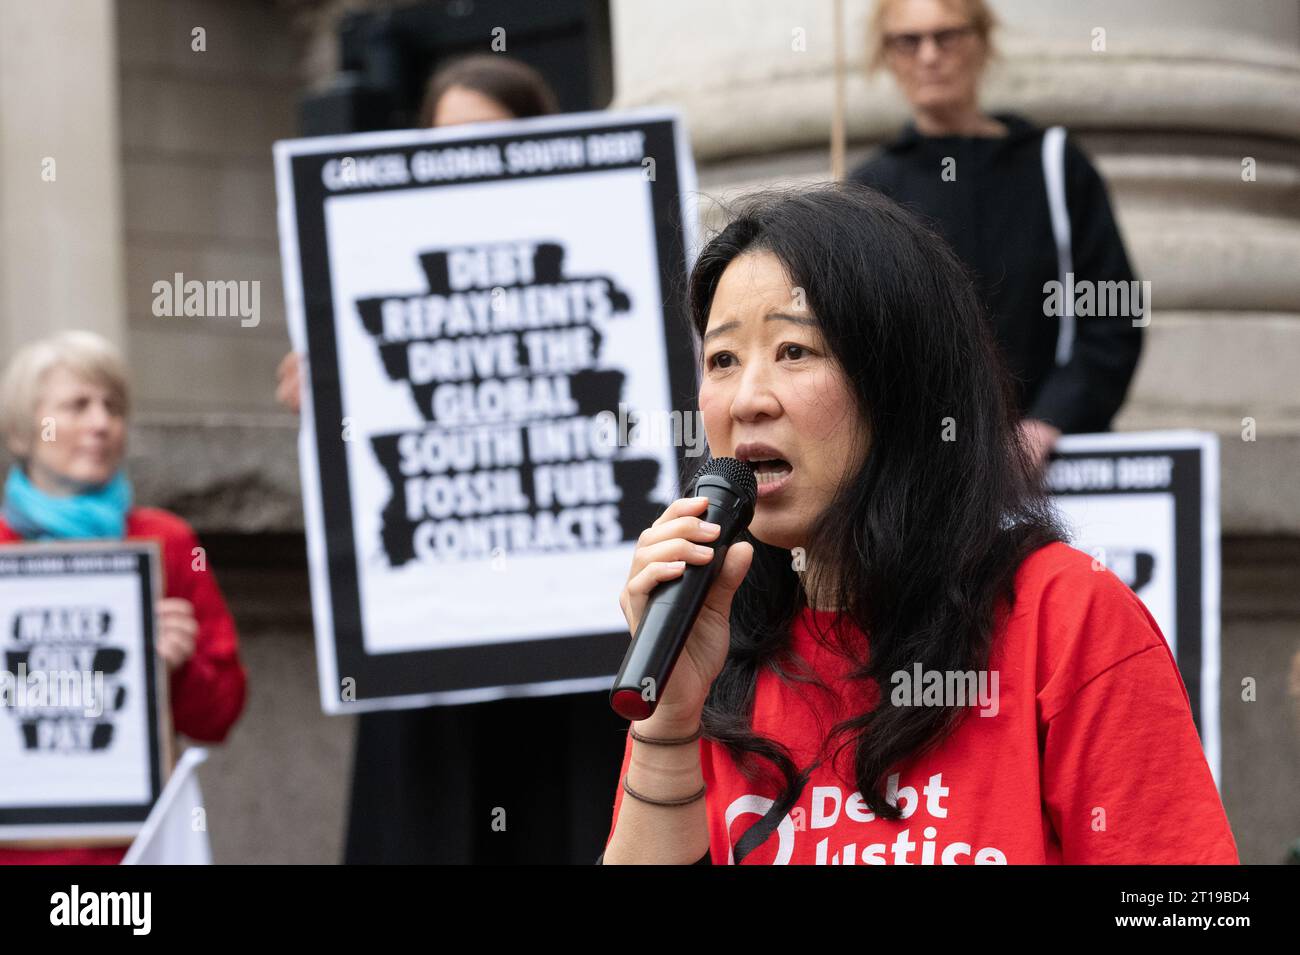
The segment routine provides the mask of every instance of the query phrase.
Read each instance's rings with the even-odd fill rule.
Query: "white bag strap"
[[[1062,285],[1063,311],[1061,315],[1055,361],[1058,366],[1068,364],[1072,351],[1075,332],[1075,316],[1073,311],[1071,226],[1065,191],[1064,149],[1066,136],[1066,129],[1060,125],[1051,127],[1045,131],[1042,144],[1042,163],[1047,192],[1053,235],[1057,251],[1059,279]]]

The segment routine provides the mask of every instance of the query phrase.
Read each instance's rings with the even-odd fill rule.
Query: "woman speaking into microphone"
[[[1237,863],[1235,843],[1194,726],[1185,688],[1160,628],[1131,589],[1087,554],[1068,546],[1018,433],[1013,391],[967,271],[947,246],[890,200],[860,185],[832,185],[749,198],[701,254],[690,277],[691,315],[703,356],[698,401],[711,453],[749,462],[758,477],[758,498],[750,527],[731,547],[652,716],[631,725],[603,863],[918,864]],[[633,634],[655,586],[712,559],[717,528],[700,521],[703,499],[679,499],[640,537],[620,603]]]

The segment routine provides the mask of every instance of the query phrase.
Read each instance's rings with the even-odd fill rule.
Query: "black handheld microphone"
[[[709,461],[697,475],[691,497],[707,496],[709,505],[700,519],[720,525],[721,531],[711,545],[715,551],[713,560],[707,565],[687,564],[680,577],[658,584],[651,592],[638,627],[609,695],[612,709],[630,721],[647,719],[655,710],[710,589],[721,570],[730,545],[752,520],[757,494],[756,478],[750,465],[733,458],[720,458]]]

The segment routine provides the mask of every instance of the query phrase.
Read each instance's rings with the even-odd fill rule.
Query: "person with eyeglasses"
[[[998,23],[985,0],[878,0],[871,22],[869,69],[889,68],[913,115],[900,134],[848,175],[902,203],[946,239],[973,272],[1003,355],[1016,381],[1020,429],[1041,469],[1060,434],[1107,431],[1124,400],[1139,360],[1150,302],[1134,276],[1102,179],[1087,157],[1059,126],[1047,131],[1012,113],[987,114],[980,106],[979,85],[987,64],[996,54],[992,36]],[[1077,297],[1092,292],[1090,305]]]

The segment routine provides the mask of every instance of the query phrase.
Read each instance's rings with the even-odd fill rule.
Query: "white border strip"
[[[298,446],[311,597],[318,663],[317,670],[322,707],[326,713],[339,713],[337,665],[332,639],[333,627],[319,470],[315,444],[314,406],[309,373],[301,376],[302,385],[299,423]],[[297,235],[296,195],[293,188],[291,162],[296,141],[282,141],[273,145],[277,195],[277,211],[286,314],[293,350],[303,356],[307,351],[306,319]]]

